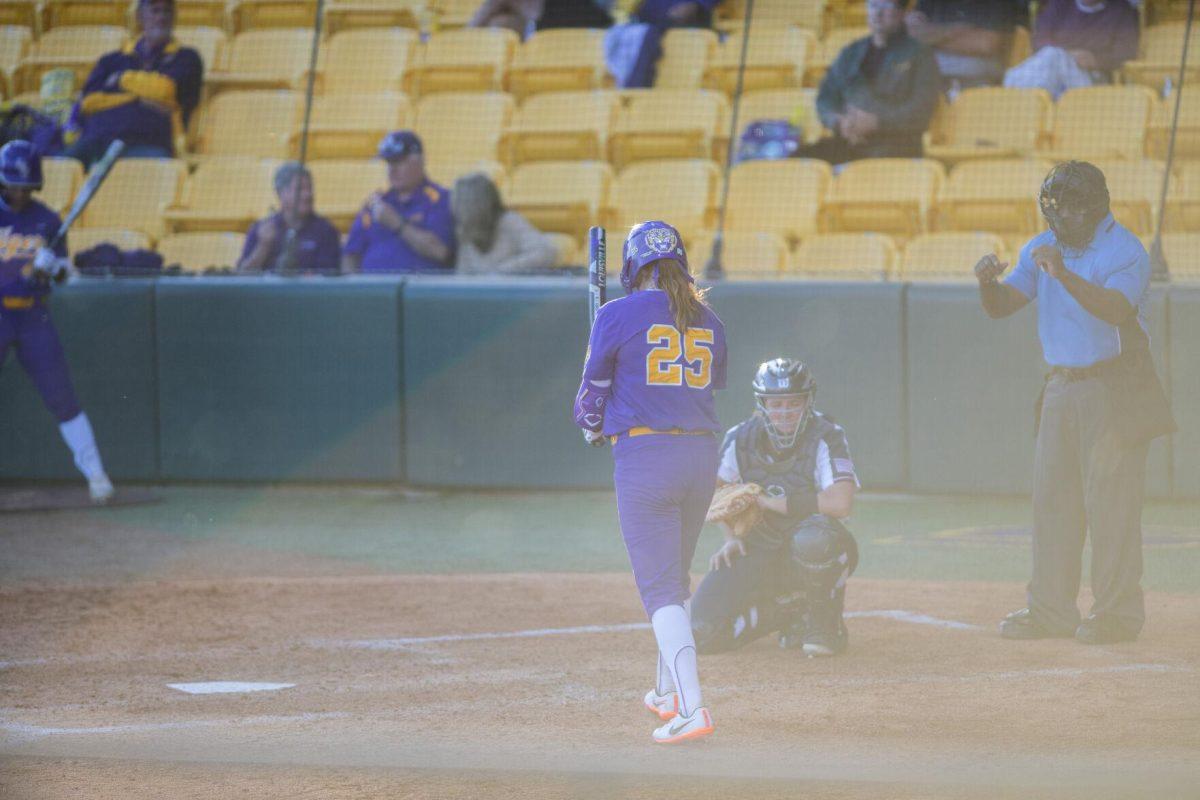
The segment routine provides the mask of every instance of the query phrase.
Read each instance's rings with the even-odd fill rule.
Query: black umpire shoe
[[[1075,638],[1081,643],[1091,645],[1099,645],[1133,641],[1137,639],[1138,633],[1109,618],[1092,615],[1083,620],[1075,632]]]
[[[1056,632],[1046,627],[1037,620],[1029,609],[1025,608],[1011,613],[1000,623],[1000,634],[1002,638],[1013,640],[1030,640],[1052,638],[1069,638],[1073,633]]]

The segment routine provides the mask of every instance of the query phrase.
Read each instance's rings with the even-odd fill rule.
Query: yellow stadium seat
[[[547,160],[593,160],[606,158],[609,136],[617,110],[618,100],[614,92],[613,91],[551,92],[529,97],[517,111],[512,123],[501,137],[500,151],[508,164]]]
[[[157,251],[163,258],[165,268],[177,264],[186,272],[201,272],[210,268],[236,268],[244,243],[244,233],[224,232],[190,232],[173,234],[159,241]]]
[[[406,86],[412,95],[425,95],[440,92],[467,91],[502,91],[507,69],[519,40],[515,33],[507,29],[491,28],[465,28],[435,34],[417,51],[417,55],[406,76]]]
[[[1175,163],[1168,191],[1164,229],[1174,232],[1190,232],[1200,230],[1200,161],[1185,161]]]
[[[755,0],[752,19],[752,27],[776,27],[795,26],[807,29],[818,35],[823,31],[826,2],[822,0]],[[717,27],[723,30],[731,30],[740,29],[744,24],[747,4],[746,0],[727,0],[717,6]]]
[[[556,253],[554,267],[565,267],[582,266],[584,259],[580,258],[579,247],[574,237],[564,233],[543,231],[542,234],[553,243]]]
[[[1175,159],[1200,159],[1200,93],[1185,88],[1181,97],[1175,143]],[[1181,95],[1174,93],[1155,105],[1147,132],[1146,152],[1149,157],[1159,159],[1166,158],[1175,111],[1176,99]]]
[[[311,28],[315,25],[317,6],[316,0],[234,0],[230,3],[229,14],[233,32],[238,33],[254,29],[277,28]]]
[[[42,9],[42,31],[48,31],[54,28],[68,26],[115,26],[124,27],[127,23],[127,16],[130,4],[125,0],[45,0]]]
[[[153,238],[159,238],[164,232],[163,211],[177,201],[187,172],[185,162],[177,159],[131,158],[119,160],[115,163],[103,186],[84,211],[79,221],[81,227],[117,227],[138,230]]]
[[[1056,105],[1053,132],[1048,144],[1039,155],[1057,160],[1081,159],[1088,160],[1121,158],[1126,159],[1142,159],[1146,128],[1157,97],[1146,86],[1097,86],[1070,90],[1063,94]]]
[[[815,105],[817,90],[809,88],[792,88],[788,89],[768,89],[751,92],[743,96],[739,111],[736,136],[740,136],[749,124],[757,120],[786,120],[799,127],[805,142],[814,143],[826,132],[818,116]],[[731,120],[725,118],[719,126],[720,139],[727,144]]]
[[[422,139],[427,157],[434,160],[498,160],[498,143],[502,132],[510,122],[513,112],[513,101],[510,95],[494,92],[465,92],[432,95],[421,98],[417,105],[415,129]]]
[[[822,39],[817,47],[813,47],[810,51],[810,56],[805,75],[805,83],[810,86],[818,86],[830,66],[846,46],[869,35],[869,29],[865,27],[846,27],[833,29]]]
[[[38,196],[42,202],[60,214],[70,206],[84,179],[81,163],[75,159],[63,157],[51,157],[42,159],[43,177],[43,187]]]
[[[1038,200],[1041,185],[1052,166],[1049,161],[1003,159],[999,160],[974,160],[961,163],[952,169],[938,197],[937,217],[939,230],[970,231],[983,230],[1012,233],[1040,230],[1043,226]]]
[[[423,7],[420,0],[332,0],[326,4],[324,14],[324,25],[330,36],[346,30],[359,29],[381,30],[386,29],[410,29],[417,32],[421,27],[421,16]]]
[[[836,281],[876,281],[888,279],[898,264],[897,247],[890,237],[882,234],[868,233],[840,233],[820,234],[806,238],[794,252],[789,271],[796,276],[810,279]]]
[[[426,171],[431,180],[449,189],[459,177],[476,172],[481,172],[488,176],[498,188],[502,188],[506,178],[504,166],[495,160],[464,157],[426,159]]]
[[[709,158],[713,151],[713,141],[727,101],[723,95],[709,90],[654,90],[632,95],[628,107],[619,113],[609,143],[609,159],[617,171],[633,161],[669,158]]]
[[[950,163],[976,158],[1007,158],[1029,155],[1039,146],[1048,143],[1051,116],[1053,105],[1049,93],[1038,89],[1011,89],[999,87],[981,87],[963,90],[953,102],[943,108],[937,131],[926,134],[925,156]]]
[[[778,235],[766,232],[727,231],[722,235],[721,257],[720,261],[724,277],[731,279],[747,279],[751,280],[776,279],[784,276],[788,268],[789,254],[786,242]],[[706,232],[687,245],[688,258],[691,271],[695,274],[703,273],[713,254],[714,234]]]
[[[28,53],[32,46],[32,29],[25,26],[5,25],[0,27],[0,93],[7,97],[11,94],[15,94],[15,90],[11,87],[11,77],[21,61]]]
[[[1125,63],[1121,70],[1127,82],[1146,86],[1157,92],[1161,92],[1167,79],[1177,83],[1182,57],[1186,22],[1172,22],[1147,27],[1142,30],[1139,41],[1140,58]],[[1188,49],[1189,62],[1185,80],[1189,83],[1200,76],[1200,67],[1195,60],[1196,54],[1200,52],[1200,26],[1194,25]]]
[[[417,31],[397,28],[393,29],[358,29],[341,32],[331,37],[325,47],[322,77],[324,94],[400,91],[405,74],[418,42]]]
[[[413,112],[406,96],[398,92],[380,92],[368,94],[329,94],[314,98],[307,143],[306,159],[321,159],[369,157],[376,155],[379,142],[388,131],[408,127]],[[292,133],[292,153],[298,157],[300,152],[302,131],[298,129]]]
[[[743,90],[748,92],[760,89],[798,87],[802,86],[809,53],[816,41],[811,32],[800,28],[762,27],[756,25],[751,30],[745,69]],[[705,75],[704,86],[732,95],[736,87],[741,50],[741,38],[730,36],[718,48]]]
[[[11,26],[28,28],[31,35],[37,31],[40,24],[38,11],[40,0],[7,0],[0,4],[0,26]]]
[[[317,160],[306,164],[312,173],[316,208],[318,213],[326,217],[342,232],[348,232],[354,218],[363,207],[369,195],[376,191],[383,191],[388,188],[385,163],[376,159],[364,160]]]
[[[178,201],[164,212],[165,227],[172,232],[223,231],[245,231],[274,204],[273,173],[279,162],[270,160],[245,157],[212,158],[200,164],[194,173],[187,179]]]
[[[694,89],[700,87],[709,61],[715,53],[718,45],[717,35],[711,30],[696,28],[676,28],[668,31],[662,41],[662,56],[658,62],[654,86],[658,89]]]
[[[137,231],[124,228],[73,228],[69,233],[68,239],[69,249],[72,254],[78,254],[101,244],[111,244],[122,250],[152,249],[152,239],[142,231]]]
[[[1141,5],[1145,11],[1144,22],[1158,24],[1178,20],[1185,20],[1189,14],[1190,0],[1142,0]]]
[[[301,113],[301,96],[294,91],[229,91],[216,96],[205,105],[196,143],[196,153],[202,156],[252,156],[272,158],[286,158],[290,151],[290,138]]]
[[[997,255],[1002,261],[1007,260],[1007,250],[1004,240],[995,234],[983,232],[939,232],[920,235],[909,241],[905,249],[898,279],[910,281],[974,280],[974,265],[985,255],[992,253]]]
[[[675,226],[686,240],[691,240],[711,226],[720,172],[713,161],[699,159],[670,159],[672,160],[635,162],[621,172],[614,185],[612,199],[612,225],[621,235],[635,224],[650,219],[662,219]]]
[[[1165,168],[1164,162],[1150,160],[1128,161],[1096,161],[1096,165],[1104,173],[1110,196],[1111,207],[1115,218],[1137,235],[1150,235],[1154,233],[1157,217],[1156,210],[1160,200]]]
[[[611,87],[612,81],[604,62],[603,49],[604,30],[567,28],[538,31],[516,50],[509,72],[509,90],[520,99],[540,92],[596,89]]]
[[[233,90],[302,88],[310,65],[313,30],[300,28],[250,30],[234,36],[226,48],[226,63],[224,69],[212,71],[206,74],[206,85],[210,93]]]
[[[21,62],[13,76],[13,92],[36,91],[40,88],[41,75],[53,69],[64,68],[70,69],[75,73],[77,89],[81,89],[95,62],[106,53],[120,48],[127,38],[127,33],[124,28],[112,26],[67,26],[46,32],[38,41],[34,42],[27,57]]]
[[[519,165],[513,172],[505,196],[506,204],[521,213],[540,230],[564,233],[582,239],[589,227],[602,224],[608,204],[613,180],[612,170],[607,164],[597,161],[546,161]]]
[[[1192,232],[1165,232],[1162,236],[1163,252],[1172,281],[1200,282],[1200,233]]]
[[[223,30],[227,29],[227,0],[175,0],[175,12],[177,31],[179,26],[197,26],[218,28]]]
[[[944,178],[943,168],[938,162],[926,159],[885,158],[860,160],[848,163],[834,181],[823,208],[825,231],[875,231],[889,233],[901,238],[909,237],[929,230],[931,210]]]
[[[208,26],[176,26],[174,33],[176,40],[185,46],[193,48],[200,54],[206,72],[216,69],[224,68],[225,50],[227,43],[227,38],[223,30]]]
[[[832,170],[826,162],[807,159],[749,161],[736,165],[730,172],[730,182],[726,215],[726,230],[736,232],[767,232],[781,237],[791,243],[817,232],[819,210],[832,181]]]
[[[1006,67],[1010,68],[1019,64],[1029,58],[1033,53],[1030,29],[1018,24],[1014,29],[1010,42],[1006,62]]]

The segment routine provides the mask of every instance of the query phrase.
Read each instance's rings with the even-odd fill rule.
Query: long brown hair
[[[676,328],[683,332],[703,319],[706,302],[707,288],[702,289],[687,279],[680,264],[672,259],[660,259],[643,266],[638,272],[634,285],[639,286],[652,282],[654,269],[658,266],[657,286],[668,295],[670,309],[674,319]]]
[[[490,252],[495,242],[500,218],[505,211],[498,189],[487,175],[477,172],[460,177],[454,185],[450,197],[450,203],[455,222],[457,240],[472,244],[482,253]]]

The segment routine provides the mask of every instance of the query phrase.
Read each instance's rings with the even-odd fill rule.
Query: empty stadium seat
[[[973,231],[984,230],[1011,233],[1022,233],[1040,230],[1044,227],[1038,203],[1038,195],[1041,185],[1052,166],[1052,162],[1024,159],[966,160],[953,168],[939,194],[937,211],[938,227],[943,230]]]
[[[789,254],[786,242],[778,235],[766,232],[726,231],[722,237],[720,264],[725,278],[759,280],[784,277],[788,267]],[[704,272],[713,255],[714,234],[707,232],[687,244],[688,257],[691,271],[696,274]]]
[[[654,87],[658,89],[691,89],[700,88],[709,61],[716,52],[718,40],[716,33],[710,30],[698,28],[678,28],[668,30],[662,41],[662,55],[657,65]]]
[[[279,162],[270,160],[247,157],[211,158],[203,162],[187,180],[177,201],[164,211],[163,217],[166,229],[172,232],[225,231],[245,231],[276,202],[273,186],[273,173]]]
[[[1038,89],[1011,89],[999,87],[980,87],[963,90],[954,101],[942,109],[937,130],[926,135],[925,152],[927,157],[952,162],[975,158],[1002,158],[1029,155],[1039,146],[1048,143],[1053,104],[1049,93]]]
[[[38,196],[42,202],[60,214],[68,208],[83,181],[83,171],[81,163],[77,159],[62,157],[42,158],[43,180],[43,187]]]
[[[227,26],[227,0],[175,0],[175,20],[177,26],[200,26],[217,28],[225,30]]]
[[[737,137],[751,123],[757,120],[779,119],[788,121],[800,128],[804,141],[810,143],[819,140],[825,131],[816,110],[816,100],[817,90],[809,88],[791,88],[787,89],[766,89],[747,93],[742,97],[739,113]],[[720,126],[721,137],[728,137],[729,120],[723,120]]]
[[[152,240],[145,232],[122,228],[101,228],[74,228],[69,232],[68,243],[70,252],[73,256],[102,244],[111,244],[122,250],[152,249]]]
[[[225,68],[206,73],[206,85],[211,93],[230,90],[283,89],[302,86],[310,65],[313,30],[300,28],[253,30],[234,36],[226,49]]]
[[[1176,99],[1181,96],[1178,120],[1175,137],[1175,159],[1200,159],[1200,93],[1184,89],[1182,95],[1174,93],[1155,105],[1147,132],[1146,153],[1150,158],[1165,159],[1169,145],[1171,129],[1175,114]]]
[[[1195,282],[1200,281],[1200,233],[1192,232],[1164,232],[1161,237],[1164,257],[1167,263],[1172,281]]]
[[[515,33],[507,29],[491,28],[466,28],[434,34],[417,52],[417,56],[406,75],[406,85],[409,93],[416,95],[455,91],[497,91],[502,90],[507,69],[519,40]]]
[[[1091,160],[1120,158],[1127,159],[1142,159],[1146,128],[1156,97],[1146,86],[1125,86],[1098,86],[1069,90],[1060,97],[1056,106],[1052,136],[1041,155],[1056,160],[1082,159]]]
[[[790,243],[817,232],[819,210],[832,181],[832,170],[826,162],[806,159],[748,161],[737,165],[730,171],[730,183],[726,213],[726,230],[733,232],[768,232],[781,237]]]
[[[330,35],[353,29],[370,29],[374,30],[395,29],[410,29],[416,32],[421,26],[420,18],[422,7],[420,0],[332,0],[326,3],[324,14],[324,26]]]
[[[690,240],[698,236],[701,231],[710,228],[719,180],[719,171],[715,163],[709,160],[691,159],[670,159],[672,160],[635,162],[620,173],[614,185],[612,199],[614,227],[621,232],[626,231],[635,224],[649,219],[663,219],[676,227],[685,239]]]
[[[830,66],[845,47],[854,42],[869,35],[869,29],[865,27],[845,27],[831,30],[820,42],[818,46],[814,47],[810,50],[809,59],[805,74],[805,84],[811,86],[818,86]]]
[[[42,31],[48,31],[54,28],[69,26],[115,26],[124,27],[127,23],[127,16],[130,4],[125,0],[44,0],[42,7]]]
[[[585,259],[580,257],[578,244],[574,237],[564,233],[543,231],[542,234],[554,244],[556,254],[554,267],[565,267],[582,266]]]
[[[873,281],[886,280],[897,266],[898,260],[896,245],[890,237],[882,234],[869,233],[841,233],[821,234],[808,237],[795,249],[790,265],[790,272],[796,276],[812,279],[836,281]]]
[[[581,237],[588,228],[603,223],[613,181],[613,172],[607,164],[597,161],[549,161],[524,164],[517,167],[511,175],[505,195],[505,204],[521,213],[540,230],[563,233]]]
[[[466,25],[481,5],[479,0],[429,0],[430,10],[435,14],[440,28],[460,28]]]
[[[311,28],[315,25],[317,6],[316,0],[233,0],[229,7],[229,14],[233,32],[238,33],[254,29],[279,28]]]
[[[503,165],[497,161],[489,159],[462,157],[430,158],[426,157],[426,171],[431,180],[449,189],[458,178],[470,173],[481,172],[488,176],[498,187],[502,187],[505,181],[506,173]]]
[[[196,143],[196,153],[202,156],[252,156],[276,158],[286,158],[290,151],[290,138],[301,112],[301,98],[297,93],[289,91],[231,91],[220,94],[208,102],[204,107]]]
[[[1096,161],[1096,165],[1104,173],[1110,196],[1111,207],[1115,218],[1137,235],[1152,235],[1155,229],[1165,167],[1162,162],[1151,160],[1125,161]]]
[[[1188,232],[1200,230],[1200,161],[1177,162],[1173,170],[1173,175],[1169,185],[1164,229],[1174,232]]]
[[[379,160],[319,160],[308,163],[313,179],[316,211],[326,217],[343,233],[348,231],[355,217],[373,192],[386,190],[388,186],[385,163]]]
[[[164,260],[164,266],[179,265],[187,272],[199,272],[211,268],[235,268],[243,248],[245,236],[241,233],[225,232],[192,232],[172,234],[159,241],[157,250]]]
[[[40,24],[38,11],[40,0],[7,0],[0,4],[0,26],[10,26],[23,27],[29,30],[31,34],[37,30]]]
[[[800,87],[803,83],[809,52],[816,44],[812,33],[800,28],[762,27],[756,24],[751,30],[744,75],[743,91],[772,88]],[[718,48],[705,74],[704,86],[732,95],[736,87],[741,53],[741,37],[729,37]]]
[[[32,45],[32,29],[24,26],[6,25],[0,27],[0,93],[6,97],[17,92],[12,85],[11,78],[20,62],[28,53]]]
[[[612,86],[612,81],[604,62],[603,51],[604,30],[567,28],[538,31],[516,50],[509,72],[509,90],[520,99],[539,92],[597,89]]]
[[[400,92],[378,92],[369,94],[328,94],[314,98],[308,133],[306,157],[312,159],[370,157],[376,154],[379,142],[391,130],[408,127],[412,114],[408,99]],[[302,129],[293,132],[292,153],[297,156],[300,152]]]
[[[889,233],[899,237],[909,237],[929,230],[931,211],[944,178],[943,168],[938,162],[926,159],[885,158],[860,160],[847,164],[833,183],[822,212],[826,231],[875,231]]]
[[[1177,81],[1182,57],[1186,22],[1171,22],[1165,24],[1149,26],[1142,30],[1139,40],[1139,57],[1124,64],[1120,69],[1127,81],[1146,86],[1157,92],[1161,92],[1167,79]],[[1200,67],[1194,59],[1200,48],[1200,26],[1194,26],[1189,44],[1189,62],[1186,77],[1188,83],[1200,76]]]
[[[974,266],[985,254],[994,253],[1003,261],[1007,260],[1007,249],[1004,241],[994,234],[982,232],[940,232],[920,235],[909,241],[905,248],[900,272],[897,277],[902,280],[919,281],[974,280]]]
[[[174,35],[177,41],[183,45],[195,49],[200,54],[206,72],[224,67],[225,49],[227,42],[227,38],[223,30],[214,27],[204,26],[175,26]]]
[[[91,201],[79,219],[79,227],[94,227],[123,228],[141,231],[152,238],[159,238],[164,232],[163,211],[177,201],[187,172],[185,162],[177,159],[130,158],[119,160],[115,163],[102,188]]]
[[[616,94],[610,91],[585,91],[581,92],[553,92],[535,95],[527,99],[517,111],[511,124],[502,136],[500,150],[506,162],[511,165],[532,161],[551,160],[593,160],[606,158],[608,139],[616,113],[618,102]]]
[[[724,95],[708,90],[654,90],[632,94],[628,107],[618,113],[609,144],[609,159],[617,171],[633,161],[669,158],[709,158],[713,151],[713,143],[726,101]]]
[[[321,78],[324,94],[401,91],[403,79],[418,42],[418,32],[405,29],[357,29],[345,31],[331,37],[326,44]]]
[[[778,27],[795,26],[809,30],[816,35],[820,35],[824,26],[826,0],[755,0],[753,9],[752,27]],[[724,30],[740,29],[744,24],[747,4],[747,0],[727,0],[717,5],[717,26]]]
[[[499,138],[511,119],[513,112],[513,98],[505,93],[487,92],[465,92],[432,95],[421,98],[417,105],[415,128],[422,139],[427,157],[434,160],[497,160]]]
[[[127,32],[123,27],[109,26],[68,26],[48,31],[32,45],[26,58],[22,60],[13,77],[12,92],[37,91],[43,74],[53,69],[64,68],[74,71],[77,89],[81,89],[94,64],[103,54],[120,48],[127,38]]]

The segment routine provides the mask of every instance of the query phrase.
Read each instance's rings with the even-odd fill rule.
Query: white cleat
[[[672,692],[662,695],[657,694],[656,689],[651,689],[645,696],[644,701],[645,707],[663,721],[668,721],[677,716],[679,707],[677,692]]]
[[[89,480],[89,494],[93,503],[98,504],[106,504],[113,497],[115,490],[113,485],[107,475],[101,473],[100,475]]]
[[[653,738],[656,743],[667,744],[702,738],[712,734],[715,729],[710,713],[705,707],[698,707],[688,718],[680,715],[654,731]]]

